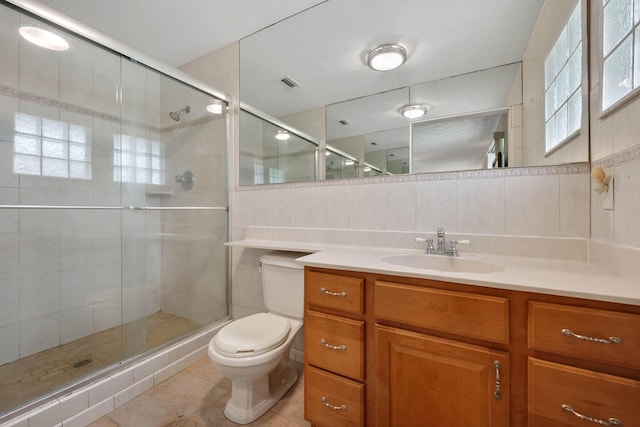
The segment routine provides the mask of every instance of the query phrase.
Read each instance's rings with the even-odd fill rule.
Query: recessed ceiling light
[[[378,71],[388,71],[399,67],[406,61],[407,53],[406,49],[402,46],[393,44],[385,44],[387,45],[382,45],[370,51],[367,60],[368,66],[372,69]]]
[[[223,112],[223,102],[219,100],[213,100],[210,104],[206,106],[206,110],[213,114],[222,114]]]
[[[420,104],[416,104],[412,105],[406,105],[397,110],[403,116],[409,119],[414,119],[419,118],[425,115],[428,111],[427,106]]]
[[[19,33],[25,40],[44,48],[56,51],[64,51],[69,49],[69,44],[65,39],[47,30],[41,28],[30,26],[24,26],[19,28]]]
[[[276,139],[281,141],[285,141],[288,140],[291,136],[288,131],[280,129],[276,131],[275,137]]]

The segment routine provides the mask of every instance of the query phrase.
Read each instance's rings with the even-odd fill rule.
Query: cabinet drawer
[[[307,362],[313,365],[360,381],[364,380],[364,321],[358,321],[308,310],[305,314],[305,354]]]
[[[638,426],[638,402],[640,402],[640,382],[624,378],[540,360],[529,357],[528,367],[529,383],[529,427],[542,427],[571,426],[582,427],[590,425],[617,425],[610,418],[620,420],[622,426]],[[608,424],[598,423],[598,420],[610,423]]]
[[[338,310],[348,313],[359,314],[364,314],[364,279],[316,272],[305,270],[305,300],[307,304]]]
[[[395,283],[375,281],[375,314],[377,319],[384,319],[401,323],[494,342],[507,344],[509,340],[509,302],[507,298],[497,297],[461,292],[449,291]]]
[[[307,365],[305,372],[305,420],[324,426],[364,426],[364,385],[320,370]]]
[[[529,305],[528,320],[528,345],[531,349],[635,368],[640,368],[640,315],[546,303],[530,301]]]

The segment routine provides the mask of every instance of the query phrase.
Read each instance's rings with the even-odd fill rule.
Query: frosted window
[[[548,152],[567,140],[580,129],[582,115],[581,96],[582,71],[581,14],[581,5],[579,1],[565,26],[545,60],[545,145]],[[568,106],[571,101],[580,103],[579,108],[575,105]]]
[[[18,154],[14,154],[14,172],[19,174],[40,175],[40,157]]]
[[[264,166],[261,164],[254,164],[254,184],[264,184]]]
[[[42,161],[42,176],[59,177],[68,177],[68,161],[59,159],[43,158]]]
[[[283,170],[275,168],[269,168],[269,182],[272,183],[284,183],[285,181],[285,173]]]
[[[43,139],[42,144],[42,157],[49,157],[61,159],[68,159],[68,154],[67,150],[68,146],[68,142],[64,141],[60,141],[45,139]]]
[[[582,115],[582,101],[580,92],[576,92],[568,102],[567,123],[568,129],[578,129],[582,126],[580,122]]]
[[[41,118],[17,112],[14,117],[14,173],[52,177],[84,179],[91,179],[91,141],[89,129],[83,127],[55,120]]]
[[[610,0],[604,8],[603,29],[603,51],[606,56],[612,51],[616,44],[620,41],[631,31],[633,24],[633,0]]]
[[[603,38],[602,101],[602,111],[606,110],[631,93],[640,86],[640,42],[640,0],[608,0],[603,3],[603,26],[602,30]]]
[[[41,137],[19,134],[15,134],[14,139],[14,151],[15,153],[35,155],[39,156],[41,153]]]
[[[632,63],[633,59],[632,50],[632,38],[629,37],[608,57],[604,64],[603,71],[603,109],[607,108],[632,91]]]
[[[68,133],[68,125],[65,123],[53,120],[43,119],[42,122],[42,136],[48,138],[68,141],[69,138]]]
[[[123,182],[149,184],[164,185],[165,181],[165,166],[164,147],[162,143],[128,135],[113,135],[114,155],[114,163],[113,176],[115,182]]]

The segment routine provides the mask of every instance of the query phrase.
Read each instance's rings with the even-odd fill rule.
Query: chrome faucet
[[[427,246],[424,254],[450,255],[455,257],[459,256],[457,248],[457,244],[468,244],[471,242],[468,240],[450,240],[448,249],[446,246],[445,231],[444,227],[438,227],[437,232],[437,245],[438,246],[434,247],[434,239],[430,238],[424,239],[416,238],[416,242],[426,242]]]
[[[446,247],[445,238],[445,231],[444,227],[438,227],[437,232],[437,253],[444,253],[446,250],[445,245]]]

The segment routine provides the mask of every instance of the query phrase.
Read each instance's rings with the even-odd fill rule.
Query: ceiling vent
[[[344,119],[337,121],[342,125],[351,125],[351,122],[345,119]]]
[[[292,88],[300,86],[300,84],[292,78],[288,76],[286,76],[280,80],[283,84],[290,88]]]

